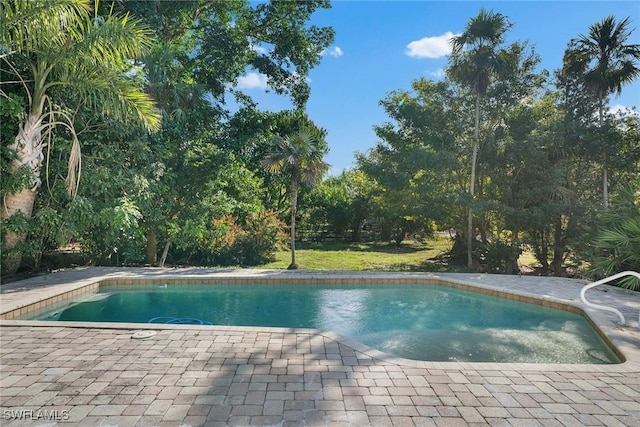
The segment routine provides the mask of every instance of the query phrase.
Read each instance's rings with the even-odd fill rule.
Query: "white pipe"
[[[624,317],[620,311],[612,307],[610,307],[592,303],[586,300],[585,294],[587,290],[599,285],[627,276],[634,276],[640,279],[640,273],[633,271],[624,271],[600,280],[590,284],[583,287],[581,291],[580,296],[582,300],[587,306],[598,309],[609,311],[615,313],[619,317],[621,325],[625,325],[625,321]],[[639,315],[639,328],[640,326],[640,313]]]

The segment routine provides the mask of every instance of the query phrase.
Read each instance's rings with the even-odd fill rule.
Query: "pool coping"
[[[640,368],[640,329],[616,325],[606,313],[587,306],[575,295],[586,282],[573,279],[563,279],[562,295],[549,292],[541,294],[521,289],[505,288],[499,282],[519,282],[518,276],[502,276],[448,273],[364,272],[346,272],[262,270],[168,269],[99,269],[86,271],[83,278],[66,281],[47,280],[47,276],[30,281],[22,281],[2,286],[0,298],[0,328],[4,326],[39,326],[133,330],[201,329],[227,331],[290,332],[301,334],[319,335],[334,340],[368,356],[386,362],[406,367],[499,370],[527,369],[533,371],[563,371],[638,372]],[[530,302],[583,314],[601,336],[611,344],[623,362],[618,364],[538,364],[534,363],[448,362],[419,361],[392,356],[334,332],[312,329],[237,326],[214,326],[123,323],[43,321],[39,320],[19,320],[12,318],[30,311],[43,309],[43,304],[58,304],[62,299],[95,292],[100,285],[133,285],[145,283],[157,283],[178,284],[196,280],[200,282],[251,282],[259,280],[265,284],[280,283],[291,281],[310,283],[330,283],[341,284],[362,283],[363,278],[369,283],[399,284],[404,283],[419,283],[451,286],[526,302]],[[486,278],[497,280],[498,284],[488,284]],[[616,292],[619,288],[610,287],[609,291]],[[553,278],[538,278],[542,280],[553,281]]]

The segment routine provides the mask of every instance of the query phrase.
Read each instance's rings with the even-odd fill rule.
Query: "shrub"
[[[612,199],[612,205],[611,209],[601,214],[601,225],[594,242],[597,253],[594,259],[590,273],[597,277],[605,277],[626,270],[640,271],[640,179],[624,188]],[[620,286],[634,290],[640,290],[640,280],[634,277],[629,277],[620,281]]]
[[[601,255],[594,260],[593,267],[593,271],[606,277],[626,270],[640,271],[640,217],[635,218],[626,218],[612,228],[601,231],[595,243],[598,248],[601,249]],[[629,277],[621,280],[620,285],[622,287],[634,290],[640,290],[640,280],[634,277]]]
[[[232,249],[235,253],[239,265],[257,265],[269,262],[275,261],[275,257],[276,251],[284,247],[287,237],[285,230],[286,226],[277,216],[276,212],[265,211],[250,214],[245,221],[243,230],[238,236]]]
[[[484,243],[478,250],[479,254],[479,259],[488,272],[493,273],[514,274],[518,273],[518,269],[513,267],[515,266],[518,258],[522,251],[520,247],[516,245],[498,240],[499,241],[488,242]]]

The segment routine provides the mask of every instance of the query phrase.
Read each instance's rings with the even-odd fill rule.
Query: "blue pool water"
[[[38,318],[43,320],[159,323],[175,323],[303,328],[313,328],[335,332],[392,355],[411,359],[433,361],[472,361],[530,363],[620,363],[619,359],[584,318],[574,313],[453,288],[429,285],[234,285],[184,285],[102,286],[99,292],[55,311],[41,314]]]

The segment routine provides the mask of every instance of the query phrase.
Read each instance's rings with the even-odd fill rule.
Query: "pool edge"
[[[496,370],[522,368],[538,370],[569,370],[596,369],[608,372],[624,372],[640,370],[640,349],[620,336],[623,331],[600,312],[595,312],[574,299],[563,299],[548,295],[538,295],[523,291],[492,286],[476,281],[453,277],[451,273],[439,274],[431,273],[323,272],[299,270],[291,273],[278,270],[203,270],[195,274],[177,274],[170,270],[151,270],[152,274],[119,272],[115,278],[113,274],[95,275],[67,283],[21,291],[23,296],[22,303],[19,298],[8,309],[3,303],[0,307],[0,326],[24,326],[123,329],[133,330],[150,329],[202,328],[194,325],[155,325],[127,323],[71,322],[52,322],[32,320],[18,320],[5,317],[10,312],[29,311],[29,305],[35,306],[45,300],[65,295],[72,299],[78,291],[88,293],[102,285],[126,285],[157,282],[177,284],[195,280],[202,282],[230,281],[237,282],[258,280],[275,283],[291,281],[325,282],[329,280],[334,283],[349,284],[367,278],[365,282],[378,283],[382,280],[389,284],[415,283],[417,279],[420,283],[451,286],[511,299],[569,310],[583,315],[623,362],[615,364],[552,364],[473,362],[430,362],[399,358],[368,347],[354,340],[329,331],[305,329],[223,326],[213,326],[221,331],[230,330],[286,331],[308,334],[318,334],[348,346],[359,352],[383,361],[404,366],[436,368],[450,367],[462,367],[470,369]],[[2,293],[2,300],[8,294]],[[518,276],[510,276],[516,281]],[[32,298],[26,298],[30,292]]]

